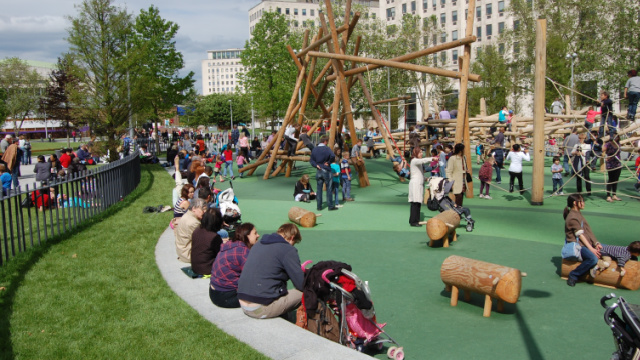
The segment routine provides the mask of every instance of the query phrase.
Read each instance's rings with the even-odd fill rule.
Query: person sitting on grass
[[[223,308],[239,308],[240,304],[237,296],[238,282],[251,248],[258,241],[259,235],[255,227],[252,223],[243,223],[236,229],[235,236],[231,241],[225,241],[224,238],[220,250],[213,263],[211,271],[211,277],[209,295],[213,304]]]
[[[303,174],[300,180],[296,182],[293,195],[295,201],[310,202],[310,200],[313,200],[317,197],[311,186],[309,182],[309,174]]]
[[[178,260],[187,263],[191,264],[192,239],[192,235],[195,230],[200,224],[202,218],[207,208],[207,204],[205,200],[200,199],[196,199],[190,206],[188,211],[182,216],[175,226],[174,230],[176,247],[176,252],[178,256]]]
[[[210,275],[213,263],[220,250],[222,243],[222,239],[217,232],[221,229],[223,221],[219,209],[215,208],[208,208],[202,217],[199,227],[193,231],[192,238],[191,264],[193,272],[199,275]],[[211,190],[207,189],[209,194]]]
[[[278,317],[298,308],[301,303],[304,278],[298,253],[294,246],[302,240],[298,227],[294,224],[289,223],[281,226],[276,233],[265,235],[252,247],[241,274],[238,283],[238,297],[242,310],[247,316],[258,319],[264,319]],[[290,278],[295,288],[287,291],[287,282]]]

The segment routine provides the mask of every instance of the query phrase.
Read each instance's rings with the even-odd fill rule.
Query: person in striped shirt
[[[633,257],[637,258],[640,254],[640,241],[634,241],[626,247],[622,246],[607,245],[603,245],[601,252],[601,256],[604,261],[610,263],[611,258],[617,260],[618,267],[620,270],[620,276],[625,276],[625,271],[624,267],[627,261],[628,261]],[[599,266],[597,264],[596,268]]]

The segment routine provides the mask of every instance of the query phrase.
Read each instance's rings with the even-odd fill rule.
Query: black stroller
[[[428,208],[433,211],[437,210],[441,212],[448,210],[454,210],[462,218],[467,222],[466,231],[469,232],[473,231],[475,222],[472,218],[469,208],[458,206],[454,203],[448,195],[452,188],[455,181],[439,177],[431,177],[429,181],[430,198],[427,203]]]
[[[609,306],[606,302],[611,299],[616,298],[615,294],[611,293],[601,298],[601,304],[606,310],[604,316],[605,321],[612,331],[617,351],[612,354],[611,360],[636,360],[640,359],[640,323],[638,315],[640,312],[640,305],[634,305],[629,303],[621,297],[618,297],[616,302]],[[622,318],[614,311],[619,308]]]

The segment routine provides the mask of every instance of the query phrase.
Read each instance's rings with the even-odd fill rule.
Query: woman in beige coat
[[[455,196],[455,204],[461,207],[463,204],[463,195],[466,189],[466,165],[464,162],[464,146],[461,142],[455,145],[453,154],[448,161],[446,169],[446,174],[447,178],[454,181],[454,184],[452,190]]]
[[[420,211],[424,196],[424,174],[423,165],[434,160],[431,157],[423,158],[423,152],[421,148],[415,147],[412,152],[412,159],[410,163],[410,176],[408,200],[411,204],[410,217],[409,222],[411,226],[420,227]]]

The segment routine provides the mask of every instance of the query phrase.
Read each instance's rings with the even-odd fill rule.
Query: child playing
[[[591,269],[591,276],[594,278],[597,270],[603,270],[607,268],[612,259],[615,259],[618,265],[620,272],[620,276],[624,276],[626,272],[623,265],[633,257],[637,258],[640,254],[640,241],[634,241],[626,247],[621,246],[603,245],[600,251],[603,262],[598,262],[598,265]],[[601,264],[605,266],[600,267]]]
[[[354,199],[350,197],[351,185],[351,172],[349,162],[349,153],[345,151],[342,155],[342,160],[340,164],[341,180],[343,200],[348,201],[354,201]]]
[[[634,186],[637,191],[640,192],[640,157],[639,155],[635,162],[637,181],[637,182]],[[640,153],[640,149],[638,149],[638,153]]]
[[[2,184],[2,192],[3,196],[7,196],[11,188],[12,180],[11,174],[7,171],[6,167],[4,164],[0,164],[0,180]]]
[[[564,195],[562,190],[563,184],[562,173],[564,170],[562,164],[560,164],[560,158],[556,156],[553,159],[553,163],[551,167],[553,186],[553,194],[555,195],[558,188],[561,190],[557,195]]]
[[[226,178],[228,172],[228,174],[233,181],[235,178],[233,171],[233,152],[230,147],[227,147],[224,152],[223,154],[224,158],[224,165],[223,174]]]
[[[440,177],[445,178],[446,178],[446,173],[445,171],[447,163],[447,158],[446,156],[447,154],[442,145],[438,145],[437,149],[438,151],[438,158],[439,160],[438,165],[440,169]]]
[[[433,159],[434,160],[430,163],[431,171],[431,177],[435,177],[439,176],[439,165],[438,152],[435,148],[431,150],[431,155]]]
[[[221,174],[221,168],[224,163],[220,154],[219,153],[216,157],[214,168],[214,180],[216,176],[218,176],[220,182],[224,182],[225,181]]]
[[[479,171],[479,178],[481,182],[480,192],[479,197],[486,199],[492,199],[489,194],[489,192],[493,171],[493,167],[495,163],[495,159],[491,155],[490,150],[485,157],[486,159],[484,163],[481,167]],[[482,193],[486,186],[486,191],[485,194]]]
[[[399,155],[390,159],[393,163],[393,170],[397,173],[399,177],[401,182],[405,182],[405,179],[410,179],[410,172],[406,160],[402,158],[403,157]]]
[[[244,167],[244,165],[249,163],[246,158],[245,155],[246,155],[246,151],[242,149],[236,159],[237,161],[238,171],[240,175],[240,178],[243,178],[243,173],[239,171]]]
[[[338,196],[340,185],[340,174],[341,170],[340,165],[340,158],[336,156],[333,163],[331,164],[332,182],[332,194],[329,195],[334,197],[334,203],[336,207],[342,207],[342,205],[337,205],[339,204],[338,200]]]

